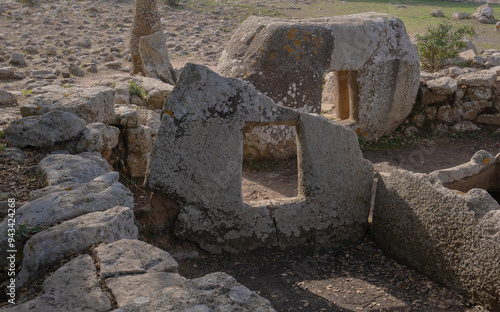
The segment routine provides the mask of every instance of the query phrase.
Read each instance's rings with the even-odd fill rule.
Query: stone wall
[[[428,130],[436,130],[443,133],[452,132],[463,132],[479,130],[484,125],[500,126],[500,66],[484,69],[453,66],[433,74],[422,72],[418,99],[405,125]]]

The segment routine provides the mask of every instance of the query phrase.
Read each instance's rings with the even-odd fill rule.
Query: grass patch
[[[265,5],[257,1],[226,0],[210,0],[201,2],[192,0],[185,0],[185,6],[191,10],[196,11],[200,11],[214,15],[220,19],[231,20],[240,23],[247,19],[250,15],[263,16],[269,16],[274,17],[283,16],[278,11],[274,9],[274,5],[265,4]]]
[[[399,149],[406,145],[402,136],[395,132],[394,134],[387,136],[382,137],[377,140],[372,142],[366,141],[360,138],[358,139],[360,147],[362,151],[373,151],[388,150]]]
[[[284,16],[292,18],[324,17],[345,15],[369,12],[376,12],[392,14],[400,18],[404,23],[407,29],[408,34],[412,35],[425,32],[428,26],[434,26],[441,22],[445,21],[455,12],[466,12],[472,15],[481,4],[426,0],[412,1],[413,0],[395,1],[370,0],[346,0],[342,1],[319,1],[309,4],[304,4],[298,3],[293,6],[301,9],[295,10],[286,9],[290,4],[282,4],[276,5],[276,11]],[[472,27],[478,35],[477,39],[473,41],[479,49],[498,48],[500,45],[500,37],[494,31],[494,24],[481,24],[471,19],[469,20],[450,20],[451,24],[456,27],[463,25],[468,25]],[[431,17],[430,12],[435,9],[441,9],[445,16],[444,18]],[[491,7],[496,11],[500,11],[500,4],[490,3]]]

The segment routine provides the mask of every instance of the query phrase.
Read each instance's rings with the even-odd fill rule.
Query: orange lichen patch
[[[322,41],[321,37],[314,36],[312,39],[313,42],[316,47],[320,47],[322,45]]]
[[[69,94],[64,94],[64,97],[69,97]]]
[[[171,110],[167,110],[169,111],[166,111],[166,114],[173,118],[174,118],[174,115],[172,111]]]
[[[366,137],[368,134],[368,132],[363,132],[362,135],[364,137]]]
[[[260,54],[262,51],[261,47],[258,51]]]
[[[64,189],[67,191],[71,191],[72,189],[72,187],[69,187]]]
[[[299,60],[300,62],[301,58],[300,53],[299,56],[298,54],[296,58],[298,62]]]
[[[311,38],[309,36],[305,35],[302,39],[307,43],[311,42]]]
[[[295,46],[296,46],[300,47],[301,45],[301,41],[296,39],[294,42]]]
[[[490,159],[488,158],[486,159],[484,159],[484,162],[487,166],[490,162]]]
[[[287,32],[287,37],[290,41],[291,40],[295,39],[296,34],[298,31],[297,29],[293,28]]]
[[[33,110],[38,111],[41,109],[41,106],[36,106],[38,107],[34,107],[36,108]]]
[[[258,107],[259,112],[262,112],[262,108],[263,107],[259,106]]]
[[[456,193],[462,195],[466,193],[459,191],[455,191]]]
[[[287,45],[284,46],[284,49],[288,51],[289,53],[293,53],[294,51],[294,49],[287,44]]]
[[[361,132],[361,128],[358,127],[355,131],[356,134],[359,134]]]
[[[269,55],[270,60],[271,59],[274,59],[275,57],[275,53],[273,53]]]

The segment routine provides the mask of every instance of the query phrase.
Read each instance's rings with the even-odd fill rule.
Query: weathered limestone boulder
[[[139,116],[141,123],[142,124],[150,128],[151,132],[154,136],[156,136],[159,130],[161,123],[161,110],[156,109],[158,110],[144,110],[140,111]]]
[[[9,126],[4,132],[7,141],[17,147],[23,148],[27,146],[40,147],[51,147],[58,143],[70,140],[76,137],[85,129],[86,125],[84,120],[71,113],[65,112],[59,110],[55,110],[40,116],[32,116],[12,121]]]
[[[177,273],[178,264],[167,252],[142,241],[128,239],[124,239],[108,244],[103,244],[93,250],[93,254],[99,262],[101,278],[106,279],[120,275],[124,275],[143,274],[149,272],[164,272]]]
[[[166,83],[154,78],[145,77],[138,75],[134,76],[132,81],[141,86],[145,90],[147,94],[146,99],[146,105],[155,109],[161,109],[166,100],[173,90],[174,87],[173,84]]]
[[[22,225],[29,229],[36,228],[47,228],[65,220],[75,218],[93,212],[106,210],[117,206],[134,207],[133,198],[129,190],[118,181],[119,176],[117,172],[112,172],[99,177],[88,183],[82,184],[66,184],[40,189],[38,197],[34,198],[29,202],[17,209],[16,220],[16,228]],[[5,219],[0,225],[1,243],[7,244],[8,223]],[[6,264],[7,259],[0,259],[0,264]],[[18,250],[22,250],[22,246],[18,246]]]
[[[45,157],[39,164],[39,183],[44,186],[57,185],[65,182],[84,183],[92,181],[93,179],[106,173],[106,171],[109,165],[103,168],[103,162],[100,163],[86,157],[86,154],[82,155],[55,154]]]
[[[141,127],[127,129],[125,136],[126,144],[128,152],[136,154],[141,154],[148,153],[151,151],[153,144],[150,127],[145,126],[139,126]]]
[[[115,104],[126,104],[130,104],[130,99],[131,95],[130,91],[130,87],[129,83],[123,82],[119,82],[115,85],[114,89],[115,97]],[[116,105],[115,106],[115,111],[116,109]]]
[[[32,228],[37,227],[47,228],[61,221],[74,218],[91,212],[100,211],[112,208],[119,205],[133,208],[133,198],[129,190],[120,183],[118,181],[119,176],[117,172],[112,172],[99,177],[88,183],[80,184],[73,184],[69,186],[48,187],[52,189],[41,196],[29,202],[17,209],[16,222],[20,225],[24,225]],[[3,233],[7,228],[7,223],[5,219],[0,225]]]
[[[225,273],[218,272],[209,274],[203,277],[191,280],[177,286],[165,288],[155,293],[137,298],[128,304],[113,311],[116,312],[160,311],[168,307],[168,311],[173,312],[200,311],[212,311],[271,312],[275,311],[267,299],[261,297],[246,287],[240,284],[233,278]]]
[[[485,124],[500,126],[500,114],[484,114],[477,116],[476,121],[476,122],[480,123]]]
[[[444,15],[441,9],[434,9],[431,13],[430,12],[431,16],[436,17],[444,17]]]
[[[65,88],[58,86],[41,87],[42,94],[35,95],[29,98],[20,108],[21,113],[23,117],[38,115],[42,115],[54,110],[59,110],[72,113],[83,119],[88,123],[98,122],[109,123],[114,120],[114,96],[112,88],[103,87],[81,88],[75,87],[69,88]]]
[[[102,243],[108,243],[123,239],[137,239],[138,231],[134,223],[133,211],[127,207],[122,207],[118,206],[101,212],[93,212],[62,223],[32,236],[26,243],[23,253],[22,269],[16,277],[18,286],[26,285],[27,283],[36,278],[46,270],[73,253],[79,253],[94,245]]]
[[[301,114],[295,110],[274,104],[272,100],[241,80],[223,77],[200,65],[186,64],[174,90],[164,106],[162,122],[151,156],[146,177],[146,187],[163,196],[165,203],[176,203],[165,208],[173,221],[164,226],[176,236],[196,242],[203,248],[212,252],[248,250],[262,246],[287,246],[301,244],[308,240],[328,244],[359,240],[364,234],[369,210],[370,192],[373,176],[373,165],[363,158],[354,132],[342,126],[317,115]],[[298,160],[299,164],[299,196],[288,200],[265,202],[242,203],[241,166],[244,127],[258,126],[263,124],[296,125],[299,144]]]
[[[175,73],[169,59],[165,35],[162,30],[150,35],[139,37],[139,51],[145,75],[148,77],[158,78],[164,82],[174,85],[176,81]]]
[[[101,288],[97,276],[97,272],[91,257],[87,255],[81,255],[66,264],[57,270],[43,282],[41,295],[34,299],[26,303],[17,305],[7,310],[17,312],[33,311],[42,312],[67,311],[81,312],[94,311],[108,311],[112,308],[110,300]]]
[[[120,125],[127,128],[138,128],[141,124],[139,118],[138,107],[135,105],[125,105],[115,104],[114,109],[115,109],[116,119],[110,124],[116,125]]]
[[[5,106],[12,106],[17,105],[17,99],[15,95],[5,90],[1,90],[0,88],[0,107]]]
[[[478,152],[470,163],[446,170],[435,172],[429,175],[400,170],[395,171],[389,175],[383,173],[379,180],[373,220],[373,230],[377,244],[389,255],[421,271],[433,279],[473,299],[492,311],[500,310],[500,216],[500,205],[484,190],[475,187],[498,187],[498,171],[500,156],[494,157],[486,152]]]
[[[457,80],[454,79],[449,77],[444,77],[436,79],[427,81],[426,83],[428,88],[434,93],[436,94],[445,96],[453,94],[457,89],[458,88],[458,84]]]
[[[0,160],[5,161],[11,161],[16,162],[20,164],[23,164],[25,160],[25,156],[23,151],[21,149],[14,147],[7,147],[0,151]]]
[[[375,13],[365,13],[355,15],[297,21],[291,20],[250,17],[237,29],[220,58],[217,70],[222,75],[241,78],[251,83],[256,89],[272,98],[277,104],[299,109],[302,112],[320,113],[324,71],[335,71],[337,84],[333,90],[339,103],[336,107],[337,115],[344,124],[349,125],[362,137],[367,140],[374,139],[392,132],[409,114],[414,104],[418,89],[419,75],[419,62],[417,53],[410,41],[402,22],[394,16]],[[267,143],[261,152],[287,155],[294,154],[294,141],[287,140],[290,144],[276,146],[275,142],[281,142],[291,136],[289,130],[283,134],[277,128],[259,127],[261,140]],[[251,137],[258,137],[257,133]]]
[[[145,294],[153,294],[159,290],[174,286],[175,288],[185,283],[186,279],[177,273],[161,272],[152,272],[150,273],[138,274],[112,277],[106,280],[106,284],[113,294],[117,301],[119,307],[123,306],[133,301],[138,298],[143,298]]]
[[[464,12],[455,12],[451,15],[451,19],[461,20],[464,19],[468,19],[470,15],[470,13]]]
[[[28,65],[27,64],[25,60],[24,55],[18,52],[14,52],[11,56],[8,62],[10,64],[15,66],[19,66],[23,67]]]
[[[118,145],[120,131],[117,127],[109,126],[98,122],[96,123],[88,124],[79,137],[66,145],[66,149],[73,153],[91,152],[98,151],[105,159],[109,158],[112,149]]]
[[[12,79],[14,77],[16,69],[12,67],[1,67],[0,70],[0,80]]]
[[[150,157],[150,153],[144,153],[146,154],[139,153],[135,154],[129,154],[126,156],[127,172],[131,178],[143,178],[145,177],[148,164]]]
[[[494,11],[492,7],[488,4],[483,4],[485,5],[480,6],[473,15],[473,18],[478,21],[482,23],[485,23],[490,24],[495,22],[494,13]]]
[[[464,74],[457,77],[458,83],[461,85],[465,85],[469,87],[487,87],[489,88],[493,86],[497,78],[497,74],[491,71],[487,70],[482,70],[482,71]]]

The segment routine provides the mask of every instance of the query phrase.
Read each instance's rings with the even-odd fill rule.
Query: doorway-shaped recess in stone
[[[358,121],[359,109],[359,87],[357,83],[357,71],[352,71],[345,70],[341,71],[335,71],[331,72],[325,76],[324,80],[321,107],[321,114],[325,117],[345,125],[351,125]]]
[[[261,155],[255,158],[243,159],[242,168],[242,183],[241,181],[243,201],[247,203],[252,201],[291,198],[298,196],[298,173],[297,154],[285,159],[279,159],[268,157]],[[263,123],[258,124],[252,123],[247,123],[244,128],[244,155],[259,155],[259,149],[254,146],[259,143],[258,136],[252,135],[257,132],[252,129],[265,127],[269,124]],[[282,134],[288,135],[292,135],[295,139],[296,133],[296,127],[287,125],[275,125],[274,127],[279,129],[283,128]],[[283,138],[282,144],[281,148],[288,148],[296,151],[296,141],[289,138]],[[289,128],[293,131],[289,134],[285,131],[285,127]],[[285,145],[292,143],[295,145],[291,148]],[[280,147],[280,143],[276,141],[276,146]],[[252,151],[247,150],[254,148]]]
[[[359,89],[356,81],[357,73],[356,71],[338,71],[334,73],[334,90],[335,112],[338,120],[348,122],[355,122],[358,118],[359,105],[358,92]]]

